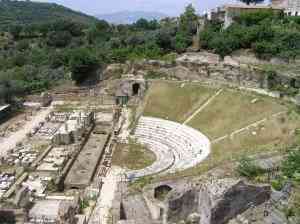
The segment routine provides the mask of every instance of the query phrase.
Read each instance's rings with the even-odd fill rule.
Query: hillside
[[[143,18],[149,21],[154,19],[159,20],[163,18],[168,17],[166,14],[155,12],[134,11],[133,11],[120,11],[122,12],[118,12],[109,14],[96,15],[97,18],[103,20],[105,20],[111,23],[116,24],[130,24],[134,23],[138,20],[142,18]]]
[[[55,20],[62,19],[76,22],[84,24],[89,24],[98,20],[91,16],[89,16],[80,12],[77,12],[63,6],[57,4],[51,3],[46,3],[23,1],[0,1],[0,27],[4,28],[9,26],[13,24],[36,24],[44,22],[50,22]]]

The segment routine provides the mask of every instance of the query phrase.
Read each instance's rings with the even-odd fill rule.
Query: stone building
[[[236,4],[227,4],[223,6],[211,11],[210,16],[209,14],[209,19],[213,20],[217,20],[223,22],[224,24],[224,28],[226,28],[230,26],[234,21],[235,17],[239,16],[241,13],[250,12],[256,12],[262,10],[272,10],[279,13],[283,12],[285,8],[283,6],[277,5],[256,5]]]
[[[29,212],[29,223],[34,224],[40,224],[38,223],[45,224],[55,223],[60,224],[72,224],[76,223],[76,219],[75,216],[77,212],[78,208],[78,207],[76,203],[72,201],[56,200],[40,200],[42,201],[37,201],[33,207]]]
[[[272,5],[278,7],[283,7],[285,9],[285,13],[290,16],[300,16],[300,0],[272,0]]]
[[[122,105],[127,104],[128,101],[133,97],[139,97],[139,98],[143,97],[146,89],[146,83],[143,77],[141,76],[135,76],[130,74],[128,75],[124,75],[118,85],[117,88],[115,95],[117,104]]]
[[[94,121],[94,112],[82,112],[78,111],[80,112],[75,112],[71,114],[68,120],[64,123],[53,137],[52,142],[57,145],[66,145],[71,144],[81,139],[82,136],[87,127],[89,127]]]

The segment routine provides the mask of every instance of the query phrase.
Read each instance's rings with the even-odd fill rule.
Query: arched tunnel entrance
[[[132,92],[133,96],[138,95],[140,90],[140,84],[138,83],[134,83],[132,86]]]
[[[161,185],[157,187],[154,190],[154,198],[158,199],[159,200],[163,201],[167,195],[172,189],[170,186],[166,185]]]

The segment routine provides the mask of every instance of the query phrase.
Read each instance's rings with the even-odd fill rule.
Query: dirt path
[[[112,167],[105,178],[102,179],[103,183],[100,195],[98,198],[96,206],[93,212],[93,214],[90,220],[89,221],[90,224],[106,224],[111,223],[112,219],[111,213],[111,209],[113,204],[113,202],[117,188],[118,182],[120,182],[121,181],[122,169],[117,167]]]
[[[223,89],[221,89],[218,91],[211,97],[202,105],[200,106],[198,110],[197,110],[188,118],[183,122],[184,125],[188,123],[197,115],[209,105],[216,97],[222,93]]]
[[[31,131],[36,125],[37,127],[39,123],[45,120],[45,119],[52,110],[53,109],[51,106],[38,112],[38,114],[32,118],[32,120],[26,122],[22,129],[16,132],[11,134],[8,138],[4,139],[3,142],[1,142],[0,156],[6,157],[8,151],[16,146],[17,143],[22,141],[25,138],[27,133]]]

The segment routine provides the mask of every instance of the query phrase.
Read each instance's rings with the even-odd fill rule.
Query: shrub
[[[239,164],[237,168],[238,173],[242,176],[247,177],[251,179],[252,179],[264,173],[264,171],[255,165],[255,164],[253,160],[247,157],[243,157],[239,162]]]
[[[272,188],[276,190],[277,191],[283,190],[282,189],[284,185],[284,182],[280,179],[274,179],[276,180],[272,180],[271,183]]]
[[[285,176],[289,178],[298,179],[298,177],[300,173],[300,150],[298,149],[294,151],[292,151],[290,152],[286,160],[283,161],[282,166],[282,171]]]
[[[75,49],[70,51],[69,54],[69,66],[72,73],[72,78],[76,83],[80,83],[85,80],[90,72],[94,70],[95,67],[98,63],[97,59],[89,49],[85,48],[78,48],[80,49]]]

